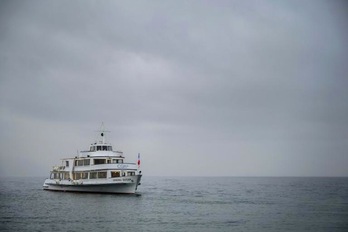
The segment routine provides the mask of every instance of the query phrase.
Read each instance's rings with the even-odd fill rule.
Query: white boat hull
[[[77,181],[69,180],[58,180],[46,179],[43,186],[43,190],[61,191],[68,192],[78,192],[101,193],[112,193],[129,194],[133,194],[137,191],[137,187],[140,183],[141,175],[134,175],[136,176],[113,178],[101,180],[75,180]]]

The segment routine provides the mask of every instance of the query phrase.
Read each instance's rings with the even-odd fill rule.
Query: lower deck
[[[142,175],[139,175],[110,178],[90,179],[68,180],[50,179],[46,179],[43,186],[44,190],[65,191],[83,192],[116,193],[135,193],[140,182]]]

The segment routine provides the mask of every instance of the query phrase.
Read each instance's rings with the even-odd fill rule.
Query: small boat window
[[[81,179],[88,179],[88,173],[87,172],[83,172],[82,174],[81,172]]]
[[[103,146],[103,151],[107,151],[107,146]]]
[[[89,166],[90,164],[90,159],[83,159],[79,160],[75,160],[75,166]]]
[[[95,146],[91,146],[90,148],[90,152],[91,150],[92,152],[96,150],[96,147]]]
[[[90,176],[89,179],[96,179],[97,177],[97,172],[90,172]]]
[[[106,178],[107,176],[107,172],[98,172],[98,179],[101,178]]]
[[[107,178],[107,172],[105,171],[101,172],[90,172],[89,180],[90,179],[98,179]]]
[[[65,161],[66,163],[66,167],[69,167],[69,161]]]
[[[108,151],[112,151],[112,146],[108,146]]]
[[[84,164],[84,160],[76,160],[75,162],[75,166],[83,166]]]
[[[64,174],[63,178],[67,180],[68,179],[70,179],[69,172],[64,172]]]
[[[135,174],[135,172],[128,172],[128,174],[126,175],[130,176],[134,176]]]
[[[74,180],[78,180],[81,179],[81,173],[74,173]]]
[[[120,177],[120,171],[111,171],[111,176],[112,178],[119,177]]]
[[[101,146],[97,146],[97,151],[101,150]]]
[[[86,166],[90,165],[90,159],[84,159],[83,161],[83,165]]]
[[[60,174],[59,176],[60,173],[53,172],[55,173],[51,173],[51,175],[50,179],[60,179]]]
[[[104,164],[106,163],[106,159],[94,159],[94,163],[95,165]]]

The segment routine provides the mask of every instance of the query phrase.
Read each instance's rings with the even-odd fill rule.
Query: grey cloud
[[[167,1],[139,1],[135,2],[119,1],[2,1],[0,27],[2,32],[0,36],[0,95],[2,138],[6,137],[7,142],[2,144],[8,153],[19,132],[11,132],[8,123],[15,123],[18,130],[26,128],[25,136],[36,132],[32,128],[57,130],[57,125],[64,128],[76,127],[75,133],[67,136],[61,131],[54,135],[53,131],[46,150],[53,152],[53,141],[59,141],[62,136],[72,140],[78,135],[89,141],[79,130],[86,132],[96,127],[101,121],[120,132],[113,134],[114,138],[123,142],[128,149],[143,148],[148,155],[148,162],[156,167],[145,167],[150,174],[157,175],[176,173],[174,169],[166,165],[158,167],[159,160],[167,163],[174,156],[179,160],[190,160],[182,175],[203,175],[212,151],[217,151],[216,157],[226,164],[221,170],[213,170],[218,175],[347,175],[343,165],[348,162],[344,152],[346,148],[348,118],[347,99],[347,61],[348,56],[345,2],[281,1],[187,1],[183,2]],[[200,167],[190,169],[197,158],[203,160]],[[303,166],[296,166],[301,156],[306,157]],[[23,141],[22,148],[31,148],[31,143]],[[38,154],[29,152],[29,157],[40,158]],[[332,155],[336,160],[325,166]],[[7,159],[5,154],[1,154],[1,159]],[[234,164],[230,170],[228,163]],[[336,165],[337,172],[331,169]],[[290,162],[289,168],[283,169]]]

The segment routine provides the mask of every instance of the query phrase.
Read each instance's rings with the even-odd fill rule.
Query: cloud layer
[[[111,132],[109,141],[124,151],[133,162],[138,152],[142,152],[144,172],[150,175],[316,175],[324,176],[348,175],[348,106],[348,76],[348,57],[347,4],[343,1],[261,1],[184,1],[139,1],[135,2],[119,1],[2,1],[0,8],[0,101],[1,175],[45,175],[58,158],[74,155],[75,150],[86,148],[95,138],[94,132],[103,120]]]

